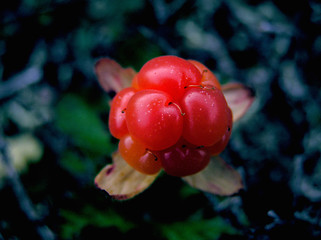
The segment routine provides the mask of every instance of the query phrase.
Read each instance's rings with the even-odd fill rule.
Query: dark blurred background
[[[321,235],[321,65],[321,3],[316,0],[297,1],[241,0],[226,1],[220,0],[158,0],[152,1],[124,0],[11,0],[0,2],[0,226],[0,239],[94,239],[101,237],[108,239],[167,239],[171,240],[190,239],[320,239]],[[93,70],[95,62],[102,57],[111,57],[124,66],[130,66],[138,70],[148,59],[165,54],[171,54],[200,61],[212,69],[222,83],[236,81],[250,86],[256,92],[256,100],[247,114],[234,128],[231,141],[222,156],[241,173],[246,188],[233,197],[217,197],[192,189],[180,179],[163,175],[146,191],[132,200],[121,202],[114,201],[94,186],[93,179],[102,167],[111,161],[111,153],[117,148],[117,141],[110,136],[107,125],[109,96],[99,87]]]

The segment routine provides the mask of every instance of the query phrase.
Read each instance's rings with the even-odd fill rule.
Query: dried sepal
[[[229,83],[222,86],[222,90],[226,100],[233,114],[233,122],[234,122],[240,119],[247,111],[252,104],[254,100],[254,94],[253,90],[246,86],[242,84],[238,83]]]
[[[196,174],[182,178],[193,187],[203,191],[208,192],[214,194],[225,196],[231,195],[236,193],[243,188],[243,185],[241,177],[239,173],[229,165],[220,157],[216,156],[217,157],[212,157],[210,162],[208,166],[202,171]]]
[[[96,186],[105,191],[113,198],[119,200],[126,200],[132,198],[146,189],[151,185],[158,175],[159,174],[151,175],[146,175],[139,172],[134,169],[125,162],[125,161],[117,151],[113,156],[113,164],[110,164],[104,167],[96,177],[95,182]]]
[[[97,76],[99,82],[102,88],[107,92],[113,91],[118,92],[124,88],[129,87],[131,84],[132,79],[133,79],[136,74],[135,70],[131,68],[124,68],[114,60],[107,58],[103,58],[99,60],[98,60],[96,64],[95,65],[95,72]]]

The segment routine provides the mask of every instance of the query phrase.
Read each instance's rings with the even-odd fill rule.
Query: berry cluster
[[[114,98],[112,102],[109,119],[110,132],[116,138],[120,139],[119,146],[119,151],[122,157],[135,169],[145,174],[155,174],[163,168],[168,174],[175,176],[185,176],[197,173],[206,167],[209,162],[211,155],[216,155],[223,151],[229,141],[232,125],[232,114],[227,104],[218,81],[212,72],[199,62],[192,60],[186,60],[173,56],[161,56],[147,62],[133,79],[131,87],[123,89]]]

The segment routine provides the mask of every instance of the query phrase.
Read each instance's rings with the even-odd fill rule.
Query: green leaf
[[[110,135],[103,124],[107,124],[107,118],[105,123],[102,122],[99,117],[98,112],[96,112],[94,107],[92,107],[79,97],[72,94],[68,94],[58,103],[57,110],[57,125],[63,132],[71,137],[75,145],[80,148],[90,153],[101,155],[106,155],[112,153],[112,148],[110,144]]]
[[[64,168],[71,172],[71,173],[76,174],[81,176],[86,174],[88,170],[87,164],[88,166],[89,162],[88,161],[84,161],[75,153],[71,151],[68,151],[64,152],[61,158],[60,162]]]
[[[62,217],[65,219],[66,223],[62,225],[61,233],[62,239],[71,239],[76,236],[80,234],[81,230],[85,227],[89,225],[99,227],[116,227],[122,232],[126,232],[131,229],[135,227],[135,224],[123,218],[113,210],[102,211],[91,206],[87,206],[79,212],[75,212],[68,210],[63,209],[61,212]]]
[[[214,240],[219,238],[223,233],[228,234],[237,234],[237,231],[220,217],[216,217],[211,219],[203,219],[202,220],[200,216],[196,216],[196,218],[187,221],[181,222],[176,222],[171,224],[163,225],[161,228],[161,230],[166,239],[171,240],[196,240],[194,239],[201,240],[210,240],[208,239]]]

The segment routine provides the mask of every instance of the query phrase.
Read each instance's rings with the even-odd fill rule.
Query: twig
[[[11,95],[24,88],[25,88],[30,85],[36,83],[40,81],[42,77],[42,72],[40,68],[36,67],[30,67],[14,76],[6,81],[0,84],[0,100],[4,98],[10,97]]]
[[[0,132],[0,155],[1,153],[0,161],[2,161],[5,170],[13,191],[19,204],[20,208],[26,216],[35,226],[37,232],[41,239],[52,240],[50,239],[55,239],[54,235],[49,228],[40,222],[40,219],[35,210],[32,203],[25,190],[15,169],[9,156],[7,143],[5,141],[3,137]]]

